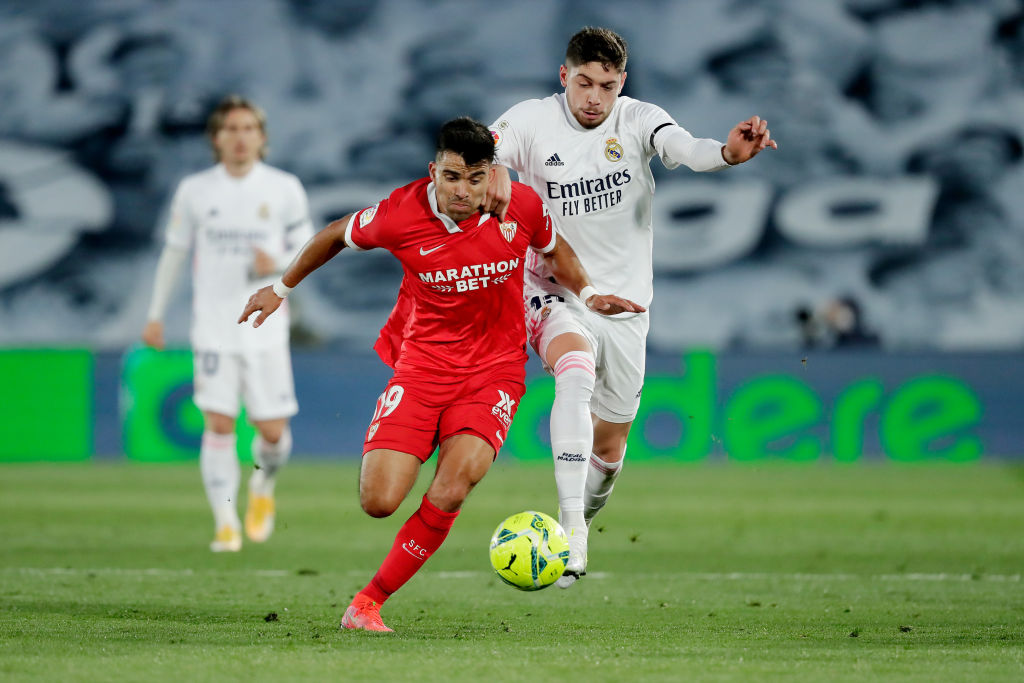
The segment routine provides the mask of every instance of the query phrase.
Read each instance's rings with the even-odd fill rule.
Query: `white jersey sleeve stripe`
[[[551,235],[551,239],[549,243],[544,247],[539,249],[533,248],[536,252],[545,254],[550,253],[555,247],[557,240],[557,232],[552,225]]]
[[[344,234],[344,239],[346,246],[357,251],[367,251],[356,244],[351,238],[353,226],[355,225],[357,216],[363,212],[361,211],[356,213],[352,214],[346,227]]]

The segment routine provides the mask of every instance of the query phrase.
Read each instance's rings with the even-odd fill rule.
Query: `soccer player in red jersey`
[[[466,117],[447,122],[440,131],[435,158],[428,166],[429,176],[398,189],[379,203],[331,223],[308,242],[278,282],[253,294],[239,319],[240,324],[259,311],[253,324],[258,327],[280,304],[294,286],[346,246],[358,251],[379,247],[391,251],[403,265],[404,276],[396,305],[374,348],[395,372],[381,396],[366,434],[359,486],[361,507],[372,517],[387,517],[396,510],[414,485],[420,467],[439,445],[437,471],[418,509],[404,525],[374,578],[355,597],[341,620],[343,628],[390,631],[380,618],[380,606],[413,575],[444,541],[471,489],[483,478],[501,447],[525,388],[526,332],[522,304],[523,266],[528,248],[542,255],[556,279],[593,310],[607,315],[644,311],[643,307],[615,296],[591,293],[589,279],[571,248],[555,233],[543,202],[531,188],[514,182],[505,221],[480,210],[493,170],[494,142],[487,127]]]

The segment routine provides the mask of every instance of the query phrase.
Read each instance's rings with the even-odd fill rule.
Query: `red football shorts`
[[[418,370],[398,369],[378,399],[376,409],[365,437],[363,454],[375,449],[390,449],[411,454],[426,462],[439,444],[454,435],[468,433],[480,437],[492,446],[496,455],[507,436],[514,414],[525,391],[524,374],[521,364],[483,370],[475,374],[456,376]]]

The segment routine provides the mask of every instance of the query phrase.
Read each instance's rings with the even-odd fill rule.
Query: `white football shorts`
[[[240,352],[228,352],[195,350],[193,355],[194,373],[194,403],[202,410],[237,417],[240,399],[245,405],[248,419],[258,421],[291,417],[298,412],[289,348],[286,344],[270,348]]]
[[[568,299],[540,290],[528,290],[525,295],[528,340],[543,363],[546,371],[553,372],[544,359],[549,343],[559,335],[572,332],[582,335],[590,344],[595,354],[596,368],[596,382],[591,404],[591,412],[604,421],[614,423],[631,422],[637,414],[644,380],[646,351],[646,339],[649,328],[649,313],[644,313],[630,317],[618,318],[607,317],[591,312],[576,298]]]

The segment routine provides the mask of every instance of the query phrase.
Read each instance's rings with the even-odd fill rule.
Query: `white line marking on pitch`
[[[629,574],[634,578],[675,577],[685,579],[709,581],[750,581],[773,580],[818,581],[864,581],[919,582],[960,582],[981,581],[1005,583],[1021,583],[1021,574],[916,573],[890,574],[813,573],[731,572],[678,572],[674,573],[643,573]],[[112,567],[90,568],[55,567],[1,567],[0,573],[45,576],[81,576],[96,575],[173,577],[188,576],[242,574],[263,577],[286,577],[299,576],[300,570],[270,569],[236,569],[232,570],[179,568],[118,568]],[[437,578],[461,580],[488,576],[490,572],[476,570],[444,571],[433,572],[428,570],[427,574]],[[338,571],[326,570],[318,573],[324,575],[342,575],[361,576],[367,574],[368,568]],[[616,577],[612,572],[589,572],[586,577],[594,579],[608,579]]]

